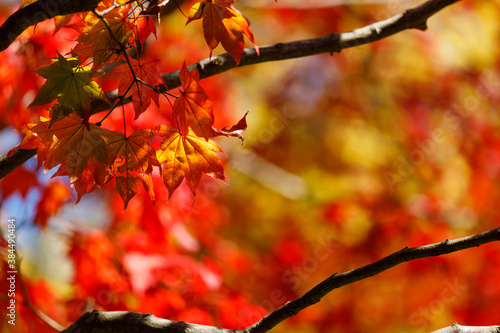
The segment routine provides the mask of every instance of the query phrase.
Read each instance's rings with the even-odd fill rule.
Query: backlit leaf
[[[134,197],[139,189],[140,184],[141,180],[135,175],[129,173],[125,173],[125,175],[123,176],[116,177],[116,187],[118,192],[124,203],[124,209],[126,209],[130,200]]]
[[[91,192],[98,186],[103,186],[107,179],[109,175],[106,164],[101,162],[91,155],[88,160],[85,168],[82,173],[72,184],[74,186],[77,193],[77,200],[76,202],[77,204],[85,193]]]
[[[185,178],[188,186],[194,195],[196,194],[196,189],[202,175],[206,174],[212,177],[225,181],[223,166],[219,158],[214,152],[222,152],[222,150],[216,143],[211,140],[206,141],[202,138],[196,136],[191,132],[185,137],[176,129],[163,125],[157,127],[157,134],[165,138],[157,152],[158,161],[162,164],[162,174],[164,182],[169,192],[170,198]]]
[[[90,109],[90,96],[98,99],[107,100],[103,91],[99,85],[91,79],[100,75],[96,72],[87,67],[81,66],[79,58],[71,58],[67,59],[58,53],[58,57],[51,65],[38,69],[36,73],[47,79],[47,80],[38,93],[35,99],[28,107],[47,104],[57,99],[61,106],[77,110],[80,114],[85,110]]]

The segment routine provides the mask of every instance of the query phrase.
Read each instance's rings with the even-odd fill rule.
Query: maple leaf
[[[125,46],[134,39],[134,24],[128,18],[128,11],[125,7],[123,10],[116,10],[112,11],[105,16],[106,24],[99,18],[92,14],[88,15],[84,19],[87,25],[81,32],[80,36],[77,39],[78,43],[73,51],[83,59],[93,57],[93,68],[99,68],[109,62],[117,61],[120,55],[116,51],[121,49],[121,45]],[[114,37],[112,37],[106,23]]]
[[[44,83],[34,100],[28,107],[47,104],[57,99],[61,106],[77,110],[81,115],[81,111],[90,109],[91,97],[108,101],[104,93],[97,83],[91,79],[100,75],[96,72],[85,66],[80,66],[80,60],[78,57],[66,59],[58,53],[58,58],[53,60],[54,62],[50,65],[41,68],[35,72],[48,80]]]
[[[154,188],[153,184],[152,175],[150,174],[140,173],[136,175],[139,177],[143,184],[143,186],[148,193],[153,204],[154,206],[155,200]]]
[[[234,57],[237,65],[239,64],[244,48],[244,35],[253,43],[258,54],[259,52],[258,46],[255,43],[253,34],[249,27],[249,21],[237,10],[231,4],[235,1],[226,0],[205,0],[195,4],[189,12],[187,24],[194,20],[203,19],[203,30],[205,39],[210,49],[210,56],[212,55],[212,51],[217,47],[220,42],[224,48],[230,55]]]
[[[154,148],[146,141],[155,133],[151,130],[147,129],[141,129],[127,136],[119,132],[110,132],[104,137],[110,154],[111,172],[116,175],[116,187],[124,203],[126,208],[130,199],[135,195],[139,187],[141,181],[148,192],[153,202],[154,198],[153,186],[150,174],[151,174],[153,165],[159,166]]]
[[[122,74],[118,90],[119,95],[124,95],[132,84],[132,86],[129,91],[132,96],[132,100],[135,112],[135,120],[149,107],[152,99],[159,108],[159,95],[152,88],[140,82],[134,82],[134,77],[127,62],[116,67],[113,73]],[[156,64],[160,61],[155,59],[141,60],[130,59],[131,65],[136,77],[151,86],[155,86],[164,81],[163,80],[160,74],[156,69]]]
[[[176,100],[173,107],[173,117],[177,118],[179,122],[180,132],[185,136],[188,132],[189,126],[195,134],[208,140],[211,133],[214,120],[213,113],[213,104],[203,89],[198,82],[200,77],[197,69],[195,67],[190,73],[184,63],[181,69],[180,75],[180,79],[182,86],[180,90],[180,95]]]
[[[85,169],[89,158],[92,155],[99,161],[106,164],[108,160],[108,152],[102,136],[107,131],[95,125],[86,123],[83,119],[73,113],[62,120],[56,122],[49,128],[46,121],[33,127],[32,131],[42,139],[51,143],[43,163],[46,171],[60,164],[66,164],[66,171],[72,182],[76,180],[81,175]]]
[[[157,134],[165,138],[161,144],[160,149],[156,152],[158,161],[162,166],[162,174],[164,182],[169,192],[169,199],[185,178],[188,186],[194,195],[196,195],[196,189],[201,177],[204,173],[214,178],[222,180],[226,183],[223,166],[219,158],[214,152],[224,152],[216,143],[211,140],[206,141],[202,138],[195,136],[193,132],[189,132],[188,136],[183,136],[178,130],[164,125],[157,126]]]

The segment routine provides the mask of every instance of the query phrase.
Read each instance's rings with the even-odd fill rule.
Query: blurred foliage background
[[[133,199],[124,213],[120,199],[113,190],[94,193],[75,207],[69,194],[61,200],[68,203],[50,217],[45,231],[33,224],[44,189],[31,188],[25,195],[15,189],[2,203],[2,226],[7,216],[18,216],[26,221],[20,236],[23,270],[35,304],[65,325],[78,318],[84,308],[121,309],[153,313],[159,317],[237,328],[253,323],[263,315],[305,292],[330,275],[366,265],[406,246],[417,246],[472,234],[499,226],[500,139],[498,109],[500,101],[500,2],[464,0],[445,9],[430,19],[428,31],[406,31],[378,42],[332,54],[238,68],[200,82],[214,102],[217,127],[234,123],[248,111],[248,128],[243,146],[238,140],[224,139],[217,141],[227,153],[226,170],[229,186],[204,178],[195,202],[184,184],[170,201],[158,179],[156,206],[152,206],[145,192]],[[445,256],[415,261],[335,291],[314,306],[276,327],[273,332],[421,332],[429,332],[457,322],[466,325],[498,325],[500,286],[500,248],[495,243]],[[258,45],[264,45],[348,31],[400,13],[419,2],[351,1],[261,1],[238,1],[235,6],[249,19]],[[162,18],[157,40],[150,39],[144,53],[161,59],[160,73],[178,69],[184,60],[191,64],[208,56],[200,24],[184,25],[186,20],[178,10]],[[165,98],[158,112],[155,107],[138,119],[142,125],[170,121],[171,107]],[[12,107],[1,114],[4,133],[11,133],[16,109]],[[19,45],[26,47],[51,30],[49,23]],[[6,75],[2,96],[15,104],[6,87],[13,84]],[[37,182],[48,184],[49,175],[37,173]],[[26,172],[34,172],[37,162],[29,161]],[[190,1],[180,7],[187,13]],[[36,112],[23,116],[36,119]],[[3,52],[0,57],[14,56]]]

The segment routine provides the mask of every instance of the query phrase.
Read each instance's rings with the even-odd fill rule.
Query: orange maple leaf
[[[163,80],[160,74],[156,69],[156,65],[160,60],[140,60],[130,59],[131,65],[136,77],[146,83],[147,85],[140,82],[134,82],[134,77],[127,62],[118,66],[117,66],[113,72],[122,75],[119,85],[118,92],[120,96],[127,93],[132,95],[132,100],[135,112],[135,120],[149,107],[152,99],[159,108],[159,95],[150,86],[155,86],[163,82]]]
[[[72,183],[82,174],[86,167],[89,157],[93,156],[99,161],[106,164],[108,160],[108,154],[106,144],[101,136],[107,131],[95,125],[86,123],[85,121],[74,113],[73,113],[49,127],[47,122],[40,123],[33,127],[32,131],[43,140],[50,143],[44,162],[45,170],[48,170],[60,164],[66,164],[66,172]]]
[[[232,6],[233,0],[205,0],[195,4],[189,12],[187,24],[194,20],[203,19],[203,29],[205,39],[210,49],[210,57],[212,54],[213,49],[217,47],[220,42],[226,51],[235,58],[236,64],[239,64],[244,48],[244,34],[254,45],[258,54],[259,52],[258,46],[255,43],[253,34],[249,27],[249,21],[237,10]]]
[[[124,209],[126,209],[129,201],[133,198],[139,189],[140,184],[140,180],[137,176],[126,173],[125,176],[116,177],[116,187],[118,192],[124,203]]]
[[[158,161],[162,164],[162,174],[164,182],[169,192],[169,199],[185,178],[188,185],[194,196],[202,174],[206,174],[214,178],[222,180],[226,183],[223,166],[219,158],[214,152],[224,152],[216,143],[211,140],[206,141],[202,138],[195,136],[193,132],[189,132],[188,136],[183,136],[178,130],[164,125],[157,126],[157,134],[165,138],[161,144],[160,149],[156,152]]]
[[[182,84],[180,91],[180,95],[176,100],[173,107],[173,115],[179,122],[180,132],[184,135],[188,135],[188,127],[190,127],[195,134],[208,140],[211,133],[214,120],[213,115],[213,104],[203,89],[198,83],[200,76],[196,68],[189,72],[184,62],[181,69],[180,76],[180,80]]]

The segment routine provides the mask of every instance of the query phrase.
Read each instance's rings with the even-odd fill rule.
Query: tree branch
[[[87,312],[68,328],[60,333],[108,333],[112,332],[129,333],[184,333],[188,332],[197,333],[235,333],[235,331],[211,326],[172,321],[165,319],[158,318],[151,314],[143,314],[135,312],[118,311],[110,312],[104,312],[95,311],[91,312]]]
[[[268,331],[283,321],[295,315],[304,309],[318,302],[326,295],[335,289],[362,280],[380,273],[402,263],[418,259],[446,254],[481,245],[487,243],[500,240],[500,227],[496,229],[454,240],[446,240],[442,242],[418,247],[410,248],[407,247],[384,258],[371,264],[340,274],[335,274],[326,279],[303,295],[296,299],[285,304],[281,307],[267,315],[263,319],[251,326],[243,330],[243,333],[263,333]]]
[[[226,71],[233,68],[251,65],[266,62],[283,60],[314,55],[322,53],[328,53],[339,52],[344,49],[374,42],[408,29],[415,29],[426,30],[428,18],[444,8],[459,0],[428,0],[422,4],[390,18],[366,26],[349,32],[331,34],[317,38],[287,43],[281,43],[260,47],[260,57],[254,49],[248,48],[244,50],[239,66],[237,66],[233,58],[227,53],[202,60],[189,66],[189,70],[198,68],[201,78],[206,78]],[[51,3],[72,3],[79,4],[81,0],[40,0],[23,8],[8,19],[0,29],[0,36],[7,36],[0,39],[0,52],[2,49],[2,45],[9,40],[9,30],[4,27],[11,18],[19,12],[35,4],[42,6]],[[5,161],[0,158],[0,179],[13,169],[5,173],[1,167],[3,162],[18,167],[35,154],[34,153],[20,152],[15,161]],[[180,85],[179,70],[173,72],[162,75],[168,89],[176,88]],[[92,99],[91,113],[102,112],[110,109],[111,105],[105,104],[100,100]],[[105,94],[110,101],[118,97],[118,89]],[[130,103],[132,98],[126,98],[123,103]],[[16,20],[22,20],[22,15],[18,14]],[[99,0],[87,1],[93,3]],[[52,9],[52,13],[57,12]]]
[[[428,0],[422,4],[390,18],[363,27],[349,32],[334,33],[316,38],[286,43],[278,43],[260,47],[260,56],[253,47],[244,49],[239,65],[236,65],[234,58],[227,53],[202,60],[187,67],[191,71],[194,67],[199,70],[201,79],[222,73],[231,69],[265,62],[278,61],[315,55],[323,53],[339,53],[344,49],[371,43],[405,30],[412,29],[427,30],[427,20],[436,13],[459,0]],[[161,75],[168,89],[174,89],[180,86],[180,70],[168,73]],[[118,89],[106,93],[107,99],[112,100],[118,97]],[[110,106],[103,107],[101,102],[95,101],[95,107],[99,107],[99,111],[109,110]],[[123,101],[123,103],[130,103],[130,98]]]
[[[451,325],[451,326],[437,330],[431,333],[500,333],[500,326],[463,326],[456,323],[455,323]]]
[[[287,43],[280,43],[260,47],[260,57],[253,48],[245,49],[238,67],[233,58],[227,53],[202,60],[187,67],[191,70],[196,67],[200,72],[200,78],[204,78],[219,74],[233,68],[273,61],[277,61],[326,53],[340,52],[344,49],[374,42],[408,29],[427,30],[427,19],[444,8],[460,0],[428,0],[422,4],[390,18],[366,26],[349,32],[331,34],[316,38]],[[179,75],[181,70],[162,75],[165,82],[169,84],[169,88],[174,88],[180,85]]]
[[[0,179],[1,179],[14,170],[23,164],[29,159],[35,155],[38,149],[27,150],[21,149],[17,149],[13,154],[8,157],[6,155],[1,157],[0,158]]]
[[[297,314],[302,310],[320,301],[325,295],[338,288],[371,277],[402,263],[414,260],[451,253],[478,246],[495,241],[500,241],[500,228],[496,228],[489,231],[453,240],[446,240],[442,242],[413,248],[405,248],[371,264],[340,274],[336,273],[325,280],[300,297],[287,303],[269,314],[253,325],[242,330],[231,330],[214,327],[160,319],[150,314],[142,314],[134,312],[103,312],[95,311],[84,314],[80,319],[61,333],[88,332],[97,333],[101,332],[150,333],[162,332],[169,333],[182,333],[186,332],[197,333],[263,333],[268,331],[283,321]],[[481,327],[475,327],[461,326],[455,323],[449,327],[433,332],[438,333],[500,333],[499,326]]]
[[[89,11],[95,9],[101,0],[38,0],[19,9],[10,16],[0,27],[0,52],[4,51],[21,33],[29,27],[48,19],[57,16]]]

